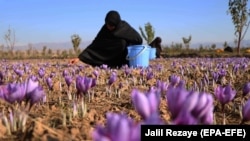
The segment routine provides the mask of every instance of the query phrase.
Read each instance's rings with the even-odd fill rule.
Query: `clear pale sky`
[[[75,33],[80,35],[83,41],[92,41],[103,24],[106,13],[110,10],[117,10],[120,14],[122,19],[125,20],[139,32],[139,26],[143,27],[145,23],[150,22],[153,26],[155,30],[155,36],[161,36],[164,44],[169,44],[173,42],[182,42],[182,37],[192,36],[192,43],[233,41],[235,39],[234,30],[234,26],[231,20],[231,15],[227,13],[229,0],[0,0],[0,35],[1,33],[0,44],[6,44],[3,38],[9,26],[16,31],[17,44],[22,45],[26,45],[29,43],[54,42],[70,42],[70,36]],[[250,32],[248,32],[244,39],[250,39]]]

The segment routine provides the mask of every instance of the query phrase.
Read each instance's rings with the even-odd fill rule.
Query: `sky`
[[[115,10],[120,13],[122,20],[126,21],[139,32],[139,26],[143,27],[149,21],[154,28],[155,32],[155,36],[159,36],[163,39],[163,44],[182,43],[182,37],[192,36],[191,45],[192,43],[215,42],[228,42],[232,41],[236,38],[234,34],[234,26],[231,19],[231,15],[227,14],[228,6],[228,0],[0,0],[0,45],[5,43],[4,37],[9,27],[15,31],[16,41],[16,45],[25,45],[37,43],[51,42],[55,43],[60,42],[71,42],[71,35],[77,34],[82,38],[82,42],[88,42],[93,40],[104,23],[105,14],[110,10]],[[250,39],[250,31],[246,34],[245,39]]]

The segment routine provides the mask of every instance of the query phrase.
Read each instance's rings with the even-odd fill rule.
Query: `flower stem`
[[[222,107],[223,119],[223,125],[226,125],[226,119],[225,108],[225,104],[223,104]]]

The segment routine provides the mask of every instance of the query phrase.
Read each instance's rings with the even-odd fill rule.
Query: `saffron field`
[[[250,116],[250,103],[249,99],[250,89],[250,59],[242,57],[234,58],[163,58],[150,61],[150,66],[146,68],[129,68],[127,65],[119,69],[111,69],[104,65],[97,67],[92,67],[80,62],[74,65],[69,65],[67,60],[58,60],[54,59],[48,60],[0,60],[0,140],[56,140],[60,141],[64,140],[71,141],[83,140],[140,141],[140,124],[164,124],[187,125],[202,124],[206,125],[211,124],[217,125],[236,124],[249,124]]]

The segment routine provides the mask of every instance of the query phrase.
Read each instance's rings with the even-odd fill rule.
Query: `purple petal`
[[[134,89],[132,92],[132,99],[133,103],[135,106],[136,111],[145,119],[150,116],[151,112],[150,111],[150,104],[145,94],[138,91],[139,90]]]
[[[249,121],[250,119],[250,99],[249,99],[244,106],[242,110],[243,117],[243,121]]]
[[[116,130],[116,132],[112,134],[113,136],[112,135],[112,140],[117,141],[129,141],[130,139],[130,127],[127,119],[126,118],[122,118],[121,120],[120,118],[119,124],[115,127],[117,127]]]

